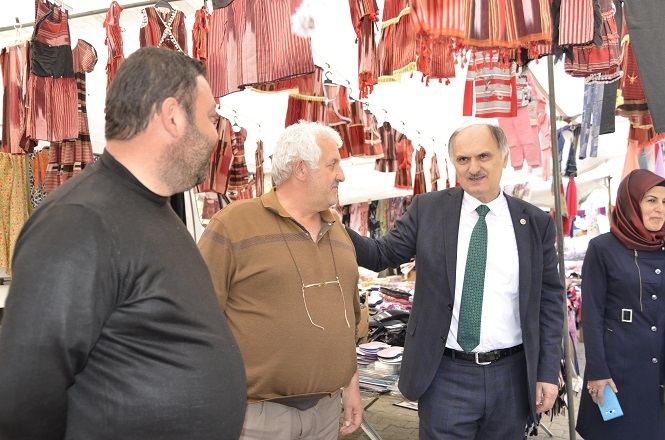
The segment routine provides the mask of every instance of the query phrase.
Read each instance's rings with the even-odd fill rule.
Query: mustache
[[[467,176],[467,178],[471,178],[472,179],[477,178],[481,178],[486,176],[486,173],[482,172],[480,172],[473,174],[469,173]]]

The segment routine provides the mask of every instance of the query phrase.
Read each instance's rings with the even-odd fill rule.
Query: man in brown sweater
[[[356,329],[361,315],[357,290],[358,272],[353,245],[342,224],[330,208],[337,202],[339,182],[344,181],[339,152],[342,142],[335,130],[313,123],[302,122],[287,128],[278,141],[273,154],[272,171],[275,188],[260,198],[234,203],[215,215],[200,240],[199,247],[210,270],[219,301],[239,345],[246,366],[248,407],[240,439],[337,439],[340,413],[340,387],[344,419],[341,434],[349,434],[360,426],[363,409],[360,397],[355,353]]]

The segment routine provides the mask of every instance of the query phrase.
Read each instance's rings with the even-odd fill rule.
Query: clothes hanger
[[[22,25],[18,17],[15,17],[15,20],[17,22],[13,25],[15,30],[15,40],[13,44],[13,45],[17,45],[22,43],[24,40],[21,36],[21,31]]]
[[[167,0],[160,0],[155,3],[154,8],[163,8],[171,10],[169,11],[174,11],[174,9]]]
[[[237,133],[241,131],[241,127],[239,125],[237,121],[237,116],[235,110],[234,112],[232,128],[233,132]]]
[[[334,83],[330,77],[331,74],[332,76],[332,72],[330,70],[326,70],[324,74],[325,78],[323,82],[324,85],[334,85]]]

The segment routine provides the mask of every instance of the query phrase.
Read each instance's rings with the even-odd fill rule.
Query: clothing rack
[[[103,14],[107,14],[108,8],[98,9],[69,15],[69,20],[73,19],[85,17],[94,15]],[[132,3],[125,5],[120,5],[124,10],[142,7],[150,6],[154,6],[155,2],[153,1],[141,1],[143,2]],[[21,28],[34,26],[34,21],[27,23],[20,23],[15,25],[7,26],[0,28],[0,33],[14,30],[18,27]],[[174,3],[178,2],[176,0]]]

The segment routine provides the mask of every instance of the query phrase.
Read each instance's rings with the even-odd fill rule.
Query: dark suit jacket
[[[377,240],[367,238],[347,229],[355,245],[359,265],[375,271],[398,266],[417,256],[417,277],[413,307],[408,326],[399,384],[400,391],[411,400],[417,400],[430,385],[441,361],[451,322],[454,300],[458,232],[461,207],[464,192],[460,187],[416,196],[403,217],[387,235]],[[563,290],[557,269],[558,263],[555,247],[555,228],[551,217],[537,207],[516,198],[506,196],[514,227],[519,257],[519,297],[520,319],[527,364],[530,409],[535,417],[536,381],[557,384],[560,368],[563,321]]]

